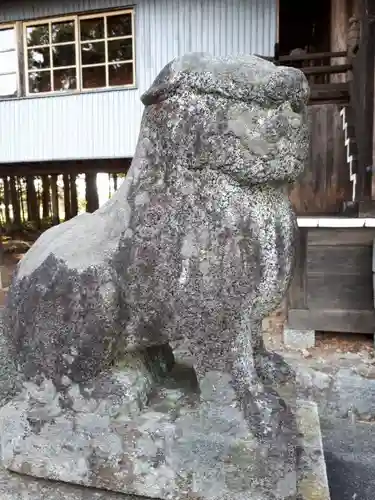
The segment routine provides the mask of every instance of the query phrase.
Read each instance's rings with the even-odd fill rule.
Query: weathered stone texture
[[[281,357],[264,350],[260,322],[279,305],[291,280],[297,224],[284,188],[302,172],[307,155],[306,103],[309,89],[304,75],[296,69],[279,67],[257,57],[214,58],[205,54],[189,54],[168,64],[142,99],[146,107],[136,154],[126,180],[112,199],[92,215],[84,214],[43,234],[21,262],[10,290],[6,335],[25,385],[23,391],[0,411],[3,461],[9,469],[27,474],[162,499],[249,500],[289,499],[296,496],[296,423],[292,407],[279,395],[292,393],[293,373]],[[191,360],[192,368],[176,363],[170,345],[178,344]]]

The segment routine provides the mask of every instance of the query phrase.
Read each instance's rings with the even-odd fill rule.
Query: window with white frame
[[[134,23],[132,10],[77,16],[25,23],[24,28],[25,58],[26,94],[35,94],[79,90],[101,89],[122,86],[133,86],[135,82],[134,49]]]
[[[31,24],[25,24],[25,64],[26,92],[31,94],[67,90],[76,90],[78,77],[77,72],[76,28],[74,19],[64,19],[66,20],[47,21]]]
[[[0,97],[8,97],[17,95],[18,89],[18,63],[17,42],[16,29],[15,25],[4,25],[0,27]]]

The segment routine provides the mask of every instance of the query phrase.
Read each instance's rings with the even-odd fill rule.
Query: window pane
[[[10,52],[8,52],[0,53],[0,72],[3,73],[8,73],[17,72],[17,55],[15,50],[14,50]]]
[[[105,66],[101,66],[97,67],[83,68],[82,71],[82,88],[86,89],[99,88],[105,87],[106,85]]]
[[[75,90],[77,87],[76,71],[75,67],[70,69],[58,70],[53,71],[53,75],[54,89],[56,91]]]
[[[16,95],[17,93],[17,77],[16,73],[11,75],[0,75],[0,95],[3,96],[9,96]]]
[[[75,41],[74,21],[70,21],[68,22],[60,22],[52,24],[52,34],[51,32],[52,39],[52,43],[60,43],[72,41]]]
[[[107,16],[107,33],[108,37],[113,37],[128,36],[132,34],[132,14],[128,13],[128,14],[117,15],[113,16]]]
[[[0,29],[0,51],[3,50],[11,49],[16,47],[16,43],[15,30],[14,28],[10,28],[8,29]]]
[[[109,73],[109,86],[130,85],[134,83],[133,76],[133,63],[127,63],[125,64],[119,64],[109,65],[108,69]]]
[[[82,58],[82,64],[85,65],[104,63],[105,61],[105,42],[97,42],[93,43],[88,43],[82,44],[81,48]]]
[[[49,38],[49,24],[44,24],[42,25],[31,26],[27,27],[27,43],[28,47],[41,45],[46,45],[50,43]]]
[[[121,61],[128,60],[132,60],[133,56],[132,49],[132,38],[127,39],[108,41],[108,61],[111,62]]]
[[[42,72],[34,72],[29,74],[29,92],[32,93],[51,92],[50,71],[44,71]]]
[[[53,67],[70,66],[74,66],[76,63],[75,49],[75,45],[62,45],[60,46],[53,46],[52,50],[53,54]]]
[[[45,48],[31,49],[28,50],[28,69],[46,69],[50,67],[50,47]]]
[[[81,40],[96,40],[104,38],[104,17],[99,18],[82,20],[80,22],[80,34]]]

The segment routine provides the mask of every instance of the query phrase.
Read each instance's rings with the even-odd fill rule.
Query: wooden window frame
[[[17,22],[10,23],[0,24],[0,30],[14,29],[15,39],[15,48],[7,50],[0,50],[0,54],[11,52],[15,52],[16,60],[16,68],[15,72],[0,72],[0,77],[3,76],[16,74],[16,94],[12,94],[0,95],[0,100],[7,100],[11,99],[15,97],[19,97],[21,92],[20,62],[20,49],[18,41],[19,39],[19,26]]]
[[[31,96],[58,95],[67,93],[76,92],[80,90],[79,81],[79,69],[77,57],[77,24],[76,20],[77,16],[68,16],[48,18],[41,20],[39,20],[24,22],[22,26],[23,34],[23,42],[24,58],[23,63],[24,67],[25,89],[25,96]],[[49,43],[44,45],[35,45],[30,48],[49,48],[50,64],[49,69],[33,70],[38,73],[49,73],[51,85],[53,85],[53,73],[54,69],[53,62],[53,54],[52,50],[54,45],[75,45],[76,63],[74,66],[66,66],[55,68],[58,69],[76,68],[77,76],[77,89],[69,89],[65,91],[57,91],[53,90],[45,92],[30,92],[29,85],[29,79],[28,74],[34,72],[29,70],[28,65],[28,52],[29,48],[27,42],[27,31],[28,27],[33,26],[46,25],[47,23],[49,27]],[[69,22],[73,20],[74,26],[75,40],[72,42],[68,42],[60,44],[53,44],[51,40],[51,27],[53,23],[64,22]]]
[[[135,65],[135,33],[134,12],[134,8],[129,9],[113,11],[100,12],[89,14],[78,15],[77,30],[79,31],[79,22],[82,20],[86,20],[102,18],[104,19],[104,38],[92,40],[95,42],[104,42],[105,52],[105,62],[96,64],[87,65],[83,65],[81,59],[82,55],[81,46],[86,42],[80,40],[80,32],[79,35],[79,58],[80,80],[82,82],[82,69],[90,67],[105,67],[106,86],[90,89],[85,89],[81,88],[82,92],[105,89],[128,88],[133,88],[136,86]],[[133,75],[133,82],[127,85],[113,86],[108,85],[109,77],[109,66],[113,65],[108,60],[108,41],[123,40],[126,39],[132,39],[132,59],[128,60],[117,61],[118,64],[132,63]],[[106,19],[113,16],[125,15],[123,14],[131,14],[131,19],[132,33],[131,35],[108,38]]]
[[[65,95],[81,93],[87,93],[99,91],[106,91],[136,88],[135,40],[135,17],[134,8],[117,10],[101,11],[88,14],[79,14],[51,17],[23,22],[22,25],[22,37],[23,59],[22,65],[24,74],[24,83],[25,95],[28,97],[38,97],[58,95]],[[66,42],[65,45],[75,44],[76,64],[68,67],[76,68],[77,88],[64,90],[53,90],[45,92],[30,92],[28,74],[33,71],[28,70],[28,60],[27,27],[49,24],[49,32],[51,35],[51,24],[61,22],[68,22],[73,20],[74,26],[75,38],[74,42]],[[108,61],[108,40],[121,40],[124,39],[132,39],[132,60],[117,61],[120,63],[132,63],[133,75],[133,82],[130,84],[112,86],[108,85],[108,75],[110,63]],[[96,42],[104,41],[105,51],[105,62],[91,65],[82,65],[82,55],[81,48],[82,42],[80,38],[80,20],[96,19],[99,18],[104,19],[105,35],[103,39],[92,40]],[[131,14],[132,35],[109,38],[107,36],[107,23],[105,22],[108,17],[123,15],[126,14]],[[82,88],[82,69],[85,67],[96,67],[105,67],[106,82],[106,86],[91,88]],[[53,45],[49,39],[49,44],[43,47],[50,47],[50,53],[51,65],[49,69],[43,70],[35,70],[42,72],[46,71],[50,72],[51,84],[53,84],[53,79],[51,75],[53,74],[52,49]],[[63,69],[69,68],[64,66],[56,69]]]

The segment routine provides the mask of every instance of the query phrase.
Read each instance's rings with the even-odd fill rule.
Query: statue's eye
[[[293,112],[298,114],[302,113],[304,105],[300,102],[293,101],[289,104],[291,104],[291,108]]]

